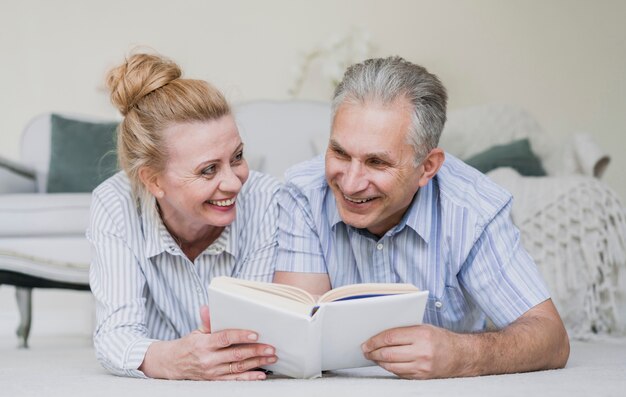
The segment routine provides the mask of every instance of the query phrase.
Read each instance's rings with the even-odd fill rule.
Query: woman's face
[[[175,234],[191,236],[196,232],[201,233],[209,226],[223,227],[232,223],[236,215],[236,199],[249,174],[247,162],[243,157],[243,145],[232,115],[226,115],[218,119],[205,122],[196,122],[176,124],[164,131],[168,154],[165,170],[157,176],[158,187],[163,193],[156,194],[164,222]]]

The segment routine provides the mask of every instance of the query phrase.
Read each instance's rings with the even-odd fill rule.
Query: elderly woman
[[[88,238],[94,248],[89,282],[97,303],[97,327],[93,335],[97,358],[106,369],[117,375],[173,379],[252,380],[264,379],[266,374],[254,368],[276,362],[274,347],[255,342],[259,336],[250,330],[228,330],[210,333],[207,304],[207,287],[213,277],[222,275],[267,281],[272,279],[276,245],[277,204],[275,198],[280,183],[270,177],[249,170],[244,155],[244,147],[229,106],[221,93],[206,82],[181,78],[181,69],[170,60],[150,54],[135,54],[108,73],[107,82],[112,102],[125,117],[118,129],[118,156],[122,170],[94,190]]]

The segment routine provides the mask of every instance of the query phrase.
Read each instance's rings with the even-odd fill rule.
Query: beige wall
[[[210,80],[225,91],[233,102],[264,98],[279,99],[287,97],[298,55],[353,27],[359,27],[370,33],[377,55],[398,54],[423,65],[440,76],[450,92],[450,109],[490,102],[510,102],[524,106],[535,115],[548,133],[562,135],[577,131],[589,131],[614,159],[604,179],[626,200],[625,158],[626,140],[626,1],[533,0],[529,1],[322,0],[310,1],[282,0],[240,0],[218,1],[111,0],[100,2],[72,0],[3,0],[0,5],[0,155],[17,158],[20,129],[34,115],[51,110],[115,117],[115,112],[100,86],[105,69],[118,62],[129,49],[138,44],[148,45],[178,61],[188,76]],[[329,87],[314,79],[306,83],[302,98],[327,99]],[[13,306],[5,287],[0,292],[0,315]],[[83,293],[71,301],[91,305]],[[56,294],[58,301],[69,295]]]

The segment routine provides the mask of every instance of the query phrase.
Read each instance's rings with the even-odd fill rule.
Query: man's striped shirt
[[[509,324],[535,305],[549,298],[548,290],[534,262],[521,244],[519,231],[511,222],[512,196],[478,171],[446,153],[446,160],[437,175],[424,187],[419,190],[400,222],[380,238],[341,222],[334,196],[325,179],[323,157],[297,165],[288,171],[280,196],[277,271],[329,273],[332,288],[355,283],[410,283],[430,293],[423,321],[461,333],[484,329],[487,315],[499,328]]]

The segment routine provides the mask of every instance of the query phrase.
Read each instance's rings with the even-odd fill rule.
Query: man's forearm
[[[525,314],[507,327],[499,331],[476,334],[458,334],[453,343],[458,343],[457,347],[462,354],[457,355],[458,371],[458,376],[469,376],[524,372],[537,370],[561,368],[565,366],[569,356],[569,339],[558,314],[551,300],[547,300],[531,309]]]
[[[561,320],[550,299],[531,309],[506,328],[496,332],[488,332],[472,334],[461,334],[427,324],[386,330],[372,337],[362,345],[364,355],[387,370],[407,379],[422,379],[443,378],[511,373],[563,367],[566,363],[569,356],[569,341]]]

